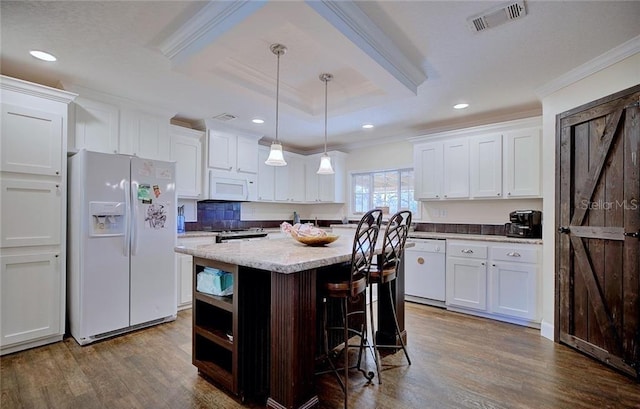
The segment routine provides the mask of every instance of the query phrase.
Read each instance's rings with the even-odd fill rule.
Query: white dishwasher
[[[410,301],[444,307],[446,291],[445,285],[446,281],[445,275],[446,257],[446,240],[428,239],[410,238],[406,241],[414,243],[416,246],[405,248],[405,300]]]

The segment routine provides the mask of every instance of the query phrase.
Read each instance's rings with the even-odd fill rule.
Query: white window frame
[[[373,188],[374,174],[383,173],[396,172],[398,173],[408,171],[415,172],[413,167],[409,166],[402,167],[387,169],[366,170],[360,171],[353,171],[349,172],[349,212],[352,216],[356,217],[360,216],[373,207],[373,196],[374,198]],[[356,197],[355,178],[359,176],[365,176],[370,178],[370,190],[367,209],[363,211],[356,211]],[[411,209],[413,216],[413,220],[420,220],[421,216],[421,202],[416,200],[414,195],[413,201],[415,205],[415,209]],[[399,203],[401,194],[400,189],[401,186],[397,186],[398,191],[397,193],[398,201]],[[405,207],[399,207],[398,210],[403,210],[408,209]],[[415,187],[410,190],[415,194]],[[385,219],[392,214],[386,215],[385,213]],[[391,210],[390,213],[394,213]]]

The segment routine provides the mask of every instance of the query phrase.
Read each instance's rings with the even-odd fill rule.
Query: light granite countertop
[[[258,269],[283,273],[292,273],[349,261],[351,257],[353,241],[350,237],[340,237],[336,241],[325,246],[315,247],[307,246],[290,238],[270,239],[251,241],[234,241],[226,243],[176,246],[174,251],[198,257]]]

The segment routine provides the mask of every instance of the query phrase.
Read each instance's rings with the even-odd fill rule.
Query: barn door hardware
[[[624,236],[632,237],[635,238],[639,238],[640,240],[640,230],[636,231],[638,232],[624,232]]]
[[[558,232],[560,233],[567,234],[571,231],[570,230],[568,227],[562,226],[558,228]]]

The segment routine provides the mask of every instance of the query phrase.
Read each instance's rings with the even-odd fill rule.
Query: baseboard
[[[544,320],[542,320],[540,330],[540,335],[552,341],[554,341],[554,325],[551,323],[547,322]]]

